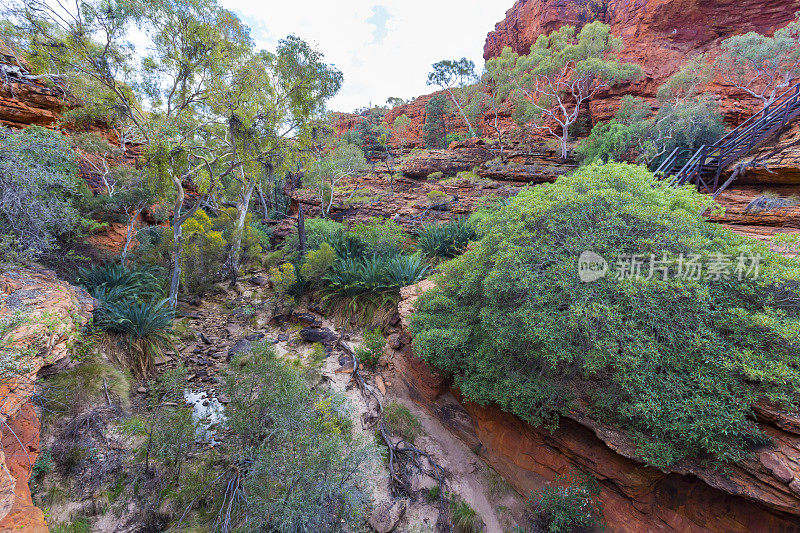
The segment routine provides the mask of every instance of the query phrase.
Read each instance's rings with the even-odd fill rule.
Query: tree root
[[[447,497],[447,471],[429,454],[402,438],[393,437],[386,423],[383,413],[384,407],[373,386],[368,383],[360,372],[360,365],[354,350],[340,338],[337,342],[337,346],[353,359],[353,369],[351,377],[361,393],[368,406],[374,405],[376,414],[364,421],[376,428],[388,450],[388,461],[390,488],[392,495],[396,497],[412,496],[411,478],[416,474],[422,474],[435,480],[439,488],[437,507],[439,511],[437,530],[441,532],[453,532]]]

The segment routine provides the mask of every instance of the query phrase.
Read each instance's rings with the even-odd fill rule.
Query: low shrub
[[[483,520],[479,517],[477,513],[463,498],[456,496],[452,496],[450,503],[450,510],[452,517],[452,521],[456,531],[459,533],[480,533],[483,529]]]
[[[128,349],[128,366],[139,376],[146,375],[152,368],[155,358],[172,345],[172,322],[174,318],[174,310],[170,307],[167,299],[140,302],[124,300],[114,302],[103,302],[102,315],[98,323],[103,329],[119,335]]]
[[[401,226],[392,220],[386,219],[379,217],[373,217],[367,221],[355,223],[348,233],[352,234],[365,244],[368,253],[382,255],[396,255],[399,251],[404,249],[408,236]]]
[[[409,443],[414,443],[417,437],[423,435],[423,429],[421,424],[417,417],[406,407],[394,401],[385,406],[383,413],[384,420],[390,433],[401,437]]]
[[[362,343],[356,351],[357,359],[366,366],[373,367],[378,363],[383,353],[386,341],[379,327],[369,330],[364,333],[364,337]]]
[[[215,500],[212,514],[229,513],[232,531],[328,531],[332,532],[356,530],[361,526],[367,498],[367,473],[378,457],[374,443],[353,436],[348,421],[342,415],[346,407],[339,398],[319,395],[310,389],[301,371],[280,360],[271,346],[257,343],[252,353],[233,360],[224,380],[224,392],[231,400],[226,406],[228,435],[223,453],[224,474],[213,481],[218,494],[227,496]]]
[[[534,522],[539,529],[551,533],[571,533],[577,531],[594,531],[602,527],[602,506],[598,498],[600,492],[598,483],[595,479],[576,472],[572,471],[565,476],[557,476],[551,484],[540,491],[531,495],[530,503],[536,515]]]

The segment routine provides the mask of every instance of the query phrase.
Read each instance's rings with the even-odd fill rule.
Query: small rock
[[[386,389],[384,381],[382,377],[381,376],[377,376],[375,380],[376,385],[382,395],[386,396]]]
[[[145,387],[141,386],[137,388],[137,392],[143,394],[147,392],[147,390]]]
[[[324,345],[330,345],[335,343],[340,337],[333,331],[327,328],[307,327],[300,330],[300,337],[305,341],[311,343],[320,343]]]
[[[241,339],[228,351],[227,360],[229,361],[238,355],[249,352],[251,350],[252,346],[251,342],[246,339]]]
[[[387,339],[387,342],[390,347],[396,350],[400,348],[402,344],[400,340],[400,335],[396,333],[392,333]]]
[[[277,340],[279,342],[284,342],[288,341],[289,337],[289,335],[284,333],[278,335]]]
[[[242,332],[242,328],[239,325],[235,324],[229,324],[225,329],[228,333],[229,337],[235,337],[239,336]]]
[[[314,315],[310,313],[293,313],[293,318],[299,322],[306,324],[308,326],[316,327],[320,327],[322,324],[321,320]]]
[[[202,331],[199,335],[201,340],[201,341],[206,344],[210,346],[211,342]]]
[[[386,501],[378,505],[370,517],[368,522],[373,529],[378,533],[390,533],[395,529],[405,513],[407,506],[406,500],[397,500],[393,501]]]
[[[255,333],[245,337],[246,340],[251,341],[255,341],[263,339],[266,336],[262,333]]]
[[[264,276],[260,275],[254,275],[249,281],[253,284],[259,286],[266,286],[269,282],[268,278]]]

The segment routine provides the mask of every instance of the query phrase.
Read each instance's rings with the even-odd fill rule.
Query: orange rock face
[[[800,532],[800,429],[800,417],[765,404],[757,406],[756,416],[764,432],[772,438],[773,444],[756,451],[746,460],[722,470],[686,462],[676,465],[668,473],[648,467],[636,460],[635,447],[621,431],[603,425],[577,412],[561,420],[555,432],[535,427],[493,406],[482,406],[463,400],[457,390],[451,390],[445,380],[414,355],[411,344],[404,344],[394,351],[393,360],[403,382],[415,398],[465,441],[523,495],[540,489],[558,475],[577,468],[594,476],[600,484],[604,516],[609,531],[628,533],[651,532],[734,533]],[[402,290],[398,309],[405,329],[417,297],[433,285],[429,280]],[[443,409],[449,389],[469,416],[469,428],[460,427],[446,418],[452,409]]]
[[[32,504],[28,483],[31,471],[39,452],[39,420],[30,400],[37,374],[42,367],[53,364],[68,357],[71,342],[81,324],[90,318],[95,303],[85,292],[57,279],[53,272],[34,267],[0,273],[0,317],[5,318],[19,312],[27,319],[6,334],[2,341],[26,354],[19,362],[19,371],[6,379],[0,385],[0,438],[2,445],[0,452],[0,532],[15,531],[46,532],[47,528],[41,511]]]

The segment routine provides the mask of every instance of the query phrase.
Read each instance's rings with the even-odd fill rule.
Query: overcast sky
[[[324,53],[327,62],[335,64],[345,75],[342,89],[329,106],[333,110],[350,111],[358,107],[383,104],[389,96],[408,98],[432,92],[425,84],[431,64],[442,59],[456,59],[466,56],[474,61],[479,70],[483,67],[482,51],[486,35],[513,4],[512,0],[263,0],[222,0],[223,5],[237,13],[252,30],[252,36],[260,47],[272,50],[279,39],[289,34],[294,34],[315,45]]]

